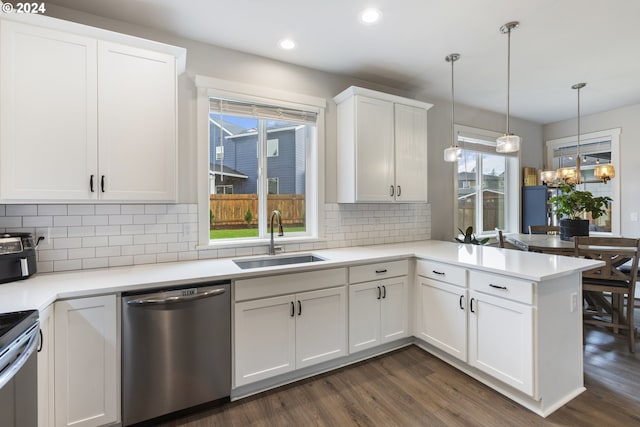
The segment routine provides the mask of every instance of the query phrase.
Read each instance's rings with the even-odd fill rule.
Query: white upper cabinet
[[[338,106],[338,147],[337,151],[338,179],[338,187],[337,191],[339,203],[369,202],[427,202],[427,110],[433,105],[425,103],[356,87],[351,87],[334,98]]]
[[[12,16],[0,19],[0,162],[0,200],[4,202],[89,201],[175,201],[177,183],[176,80],[184,49],[178,48],[43,16]]]

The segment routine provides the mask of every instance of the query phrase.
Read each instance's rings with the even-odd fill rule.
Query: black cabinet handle
[[[459,301],[459,305],[461,310],[464,310],[463,299],[464,301],[464,295],[460,295]]]
[[[445,275],[445,273],[443,272],[438,271],[434,270],[432,270],[433,273],[439,275]]]
[[[381,269],[383,270],[375,270],[375,273],[378,274],[386,273],[389,270],[385,269]]]
[[[105,191],[105,175],[102,175],[101,178],[101,192],[104,193]]]
[[[384,286],[382,286],[383,292],[382,298],[385,299],[386,299],[386,286],[382,285]]]
[[[377,299],[380,300],[381,298],[381,287],[379,286],[377,287],[378,293]]]
[[[399,184],[397,187],[397,196],[401,196],[401,187]]]
[[[92,175],[94,174],[90,175],[90,192],[94,193],[94,175]]]
[[[291,306],[291,310],[290,317],[294,317],[295,315],[295,305],[293,301],[290,302]]]
[[[302,307],[301,302],[302,301],[298,300],[298,316],[300,316],[302,312]]]
[[[41,328],[39,331],[39,345],[37,351],[38,353],[42,351],[43,347],[43,334]]]
[[[502,286],[491,284],[488,285],[491,287],[497,289],[503,290],[507,290],[507,287],[506,286]]]
[[[393,197],[394,195],[394,187],[392,184],[390,187],[390,196]]]
[[[473,307],[473,305],[475,298],[472,298],[470,301],[470,310],[472,313],[476,313],[476,312]]]

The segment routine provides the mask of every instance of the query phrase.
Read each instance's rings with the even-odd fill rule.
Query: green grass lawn
[[[254,237],[258,237],[258,228],[248,228],[246,229],[236,229],[214,230],[210,230],[210,240],[219,239],[246,238]],[[305,227],[284,227],[284,231],[285,235],[291,232],[298,232],[305,231]]]

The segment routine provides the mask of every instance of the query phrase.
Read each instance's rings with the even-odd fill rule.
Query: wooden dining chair
[[[528,227],[530,236],[532,234],[550,234],[554,235],[560,233],[560,227],[558,226],[544,225],[529,225]]]
[[[640,239],[626,238],[574,236],[575,256],[604,261],[605,266],[582,272],[582,283],[583,297],[588,303],[583,312],[583,323],[609,327],[616,333],[620,330],[624,330],[627,334],[630,352],[635,353],[635,345],[636,329],[634,323],[634,294],[638,271],[638,255],[640,251]],[[611,293],[611,301],[606,300],[605,293]],[[619,268],[624,264],[630,262],[630,268]],[[624,309],[626,305],[626,314]]]

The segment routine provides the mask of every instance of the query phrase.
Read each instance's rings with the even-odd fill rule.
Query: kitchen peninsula
[[[254,303],[262,298],[302,291],[337,290],[343,295],[344,317],[339,318],[345,333],[339,336],[336,355],[306,366],[293,364],[288,372],[252,379],[236,369],[230,396],[235,399],[364,359],[407,345],[415,344],[542,416],[546,416],[583,391],[581,313],[579,309],[580,272],[601,264],[596,261],[438,241],[426,241],[397,244],[313,251],[325,261],[247,269],[240,269],[232,259],[204,260],[64,273],[40,274],[28,280],[0,286],[0,312],[34,309],[45,311],[58,300],[80,299],[101,296],[115,302],[121,292],[191,285],[214,280],[231,280],[233,285],[232,313],[236,315],[235,342],[243,342],[251,332],[238,327],[238,316],[244,300]],[[354,338],[366,335],[366,330],[358,329],[358,313],[363,313],[356,291],[364,286],[373,289],[372,302],[401,301],[392,314],[402,313],[407,326],[403,329],[401,316],[395,336],[360,351]],[[326,285],[306,279],[314,275],[336,278]],[[231,354],[235,361],[246,357],[237,346]],[[116,372],[119,365],[119,344],[113,348]],[[397,293],[392,293],[396,283],[403,284]],[[119,314],[115,312],[112,321],[117,324]],[[120,392],[116,388],[114,398],[119,399]]]

